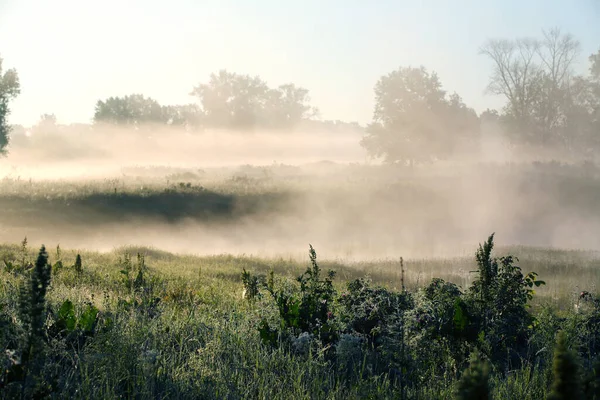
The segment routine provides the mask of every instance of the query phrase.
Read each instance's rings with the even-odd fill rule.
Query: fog
[[[477,244],[495,231],[499,245],[524,245],[600,249],[595,238],[600,229],[595,196],[600,190],[595,184],[598,171],[590,165],[517,163],[502,151],[502,136],[490,136],[476,153],[463,154],[437,164],[420,166],[384,165],[367,157],[355,132],[266,132],[246,133],[219,131],[192,133],[164,128],[138,131],[114,128],[109,131],[30,137],[28,143],[14,141],[8,157],[0,160],[3,193],[0,228],[0,241],[16,243],[26,236],[31,244],[104,251],[127,245],[148,246],[180,253],[203,254],[227,253],[304,259],[310,242],[323,258],[350,260],[435,257],[471,255]],[[230,210],[214,216],[182,215],[169,219],[149,211],[125,209],[117,202],[109,208],[94,208],[81,199],[91,194],[134,193],[188,184],[233,197]],[[65,198],[64,205],[44,205],[44,196]],[[191,195],[186,202],[201,201]],[[159,211],[171,205],[159,205]]]

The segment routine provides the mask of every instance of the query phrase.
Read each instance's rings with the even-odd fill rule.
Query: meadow
[[[563,378],[574,396],[599,397],[598,353],[600,302],[596,296],[600,278],[600,254],[596,242],[600,169],[591,164],[563,165],[556,163],[486,164],[420,169],[394,167],[316,163],[301,167],[277,164],[264,167],[193,169],[136,166],[123,169],[120,176],[93,180],[40,180],[9,176],[0,182],[0,254],[1,398],[258,398],[263,399],[420,398],[427,399],[468,398],[541,399],[557,392],[555,381],[562,371],[556,359],[575,360],[580,380]],[[571,351],[556,345],[556,332],[563,331]]]

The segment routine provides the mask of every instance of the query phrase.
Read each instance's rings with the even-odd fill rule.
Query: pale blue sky
[[[489,37],[540,36],[541,30],[557,26],[577,37],[583,46],[578,69],[587,70],[587,56],[600,48],[600,0],[409,1],[377,0],[367,1],[345,0],[299,1],[253,0],[119,0],[0,0],[0,54],[5,60],[5,66],[18,68],[22,83],[22,94],[12,105],[11,123],[32,124],[44,113],[55,113],[60,123],[90,122],[96,99],[141,92],[165,104],[186,103],[194,100],[188,94],[198,82],[207,80],[210,73],[223,68],[239,73],[258,74],[272,86],[291,81],[310,90],[314,105],[321,109],[322,118],[364,122],[370,121],[373,107],[373,87],[378,78],[400,66],[421,65],[438,72],[445,88],[459,93],[467,104],[479,111],[502,104],[502,99],[484,94],[490,67],[489,61],[477,54],[479,46]]]

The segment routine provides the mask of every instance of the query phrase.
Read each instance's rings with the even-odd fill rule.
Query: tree
[[[548,31],[543,31],[543,39],[520,38],[515,40],[497,39],[488,40],[480,50],[480,53],[488,57],[493,63],[493,70],[487,89],[490,93],[504,96],[507,100],[503,118],[514,138],[529,144],[554,145],[565,141],[565,118],[570,102],[570,89],[573,76],[572,67],[580,48],[579,43],[570,34],[562,34],[559,29],[555,28]]]
[[[137,126],[146,123],[165,123],[165,117],[161,105],[154,99],[138,94],[135,94],[122,97],[111,97],[104,101],[99,100],[96,104],[94,119],[96,123],[100,122],[113,124]]]
[[[210,75],[209,83],[202,83],[193,88],[191,95],[198,98],[207,124],[213,127],[245,130],[259,127],[280,128],[291,128],[303,120],[310,119],[316,115],[317,111],[309,105],[310,99],[308,90],[293,84],[287,84],[281,85],[275,89],[269,88],[267,84],[257,76],[243,75],[222,70]]]
[[[240,75],[222,70],[215,74],[211,74],[209,82],[205,84],[200,84],[192,90],[191,95],[198,97],[203,111],[209,124],[216,127],[247,129],[256,126],[257,118],[260,114],[268,88],[266,84],[258,77],[252,77],[248,75]]]
[[[481,121],[492,122],[498,122],[500,118],[500,116],[497,110],[488,108],[479,115]]]
[[[162,107],[164,120],[167,125],[188,127],[193,129],[201,126],[203,121],[203,113],[199,106],[195,104],[185,104],[187,105],[164,106]]]
[[[9,69],[3,73],[3,60],[0,56],[0,155],[6,154],[6,148],[9,142],[9,136],[11,129],[8,123],[7,118],[10,113],[9,102],[15,98],[20,94],[20,84],[18,75],[15,69]]]
[[[447,97],[436,72],[429,73],[424,67],[416,68],[408,67],[399,69],[380,78],[374,87],[376,102],[372,123],[367,126],[366,135],[360,143],[372,156],[385,158],[385,162],[408,162],[425,161],[447,157],[459,147],[476,139],[479,129],[479,121],[474,111],[466,106],[457,94]]]

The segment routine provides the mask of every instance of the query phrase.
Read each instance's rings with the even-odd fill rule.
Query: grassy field
[[[491,193],[487,189],[513,180],[515,171],[482,172],[457,179],[457,174],[374,171],[367,167],[318,166],[309,171],[288,166],[202,171],[140,168],[126,171],[126,176],[98,181],[49,182],[8,178],[0,183],[0,219],[7,244],[0,246],[1,398],[257,398],[264,399],[317,398],[464,398],[456,391],[465,385],[471,352],[492,366],[486,385],[493,399],[545,399],[558,372],[552,370],[556,331],[565,331],[578,355],[583,378],[579,385],[591,399],[599,388],[594,365],[598,358],[600,303],[595,296],[600,280],[600,252],[518,244],[520,235],[530,234],[532,243],[558,239],[546,231],[558,217],[549,215],[532,227],[536,215],[561,210],[561,221],[588,221],[578,233],[591,244],[597,171],[555,166],[553,171],[519,170],[520,182],[535,182],[536,190],[514,183]],[[167,252],[159,242],[149,247],[143,231],[166,227],[205,234],[189,237],[179,252]],[[513,255],[519,260],[476,259],[477,246],[495,229],[499,232],[493,256]],[[127,240],[110,241],[107,225],[132,234]],[[518,213],[527,200],[507,202],[518,191],[537,203]],[[229,241],[219,249],[205,232],[229,236]],[[479,210],[480,225],[468,220],[481,200],[493,208]],[[527,285],[531,270],[546,284]],[[348,256],[343,246],[366,247]],[[308,243],[315,245],[317,259],[311,262]],[[548,200],[547,193],[560,193],[567,187],[572,191]],[[28,234],[29,243],[18,245],[22,233]],[[235,247],[236,241],[250,240],[248,247]],[[477,188],[468,201],[463,190]],[[77,240],[96,231],[95,240]],[[96,251],[108,242],[111,251]],[[38,251],[43,240],[48,255]],[[335,271],[330,284],[325,271]],[[513,219],[528,214],[526,222]],[[490,228],[497,221],[501,229]]]

